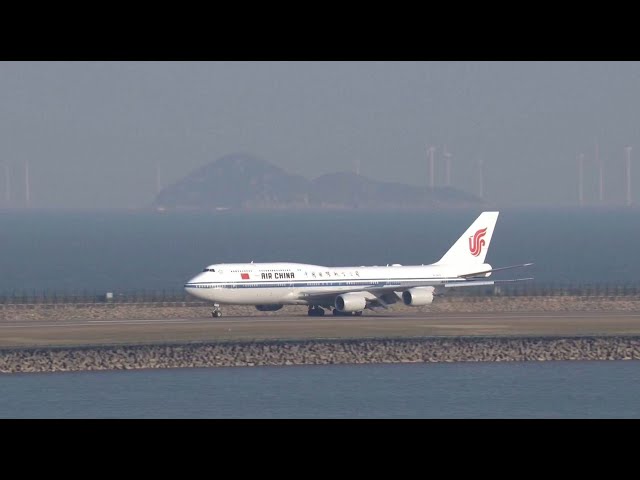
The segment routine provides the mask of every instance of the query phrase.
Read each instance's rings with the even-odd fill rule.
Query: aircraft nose
[[[199,274],[189,280],[184,286],[185,291],[188,293],[197,297],[198,287],[197,289],[197,284],[200,280],[202,274]]]

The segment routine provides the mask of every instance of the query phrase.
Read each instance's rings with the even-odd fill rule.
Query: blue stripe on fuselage
[[[381,280],[360,280],[336,282],[316,280],[315,281],[303,280],[299,280],[286,282],[278,281],[238,282],[198,282],[185,284],[185,288],[196,288],[200,286],[211,288],[285,288],[308,287],[385,287],[400,286],[404,283],[429,282],[437,281],[442,282],[455,280],[456,279],[433,278],[424,279],[406,278],[407,279]]]

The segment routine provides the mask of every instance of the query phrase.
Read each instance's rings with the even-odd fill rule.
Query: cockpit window
[[[209,271],[211,272],[215,272],[215,269],[212,269],[206,268],[202,271],[205,272]]]

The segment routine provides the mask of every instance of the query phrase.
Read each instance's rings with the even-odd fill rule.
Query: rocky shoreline
[[[640,336],[613,336],[599,335],[576,337],[478,337],[378,338],[335,340],[297,340],[194,343],[112,345],[108,346],[1,348],[0,353],[0,373],[169,368],[218,367],[272,365],[310,365],[376,363],[530,361],[567,360],[640,360]],[[640,312],[640,298],[633,296],[608,297],[550,296],[517,297],[507,296],[485,296],[481,297],[438,297],[432,305],[416,308],[394,304],[393,312],[425,314],[453,312],[460,313],[518,312]],[[63,321],[68,320],[209,318],[210,306],[185,303],[158,303],[139,304],[64,304],[0,305],[0,321]],[[225,306],[225,315],[250,316],[306,315],[306,306],[289,306],[277,312],[257,312],[252,306]]]
[[[480,337],[335,340],[242,342],[187,344],[29,348],[0,349],[0,372],[7,373],[36,372],[57,372],[167,368],[219,367],[346,364],[381,363],[463,362],[602,360],[640,360],[640,336],[560,338],[559,337]]]

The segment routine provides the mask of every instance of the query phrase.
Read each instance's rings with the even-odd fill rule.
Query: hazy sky
[[[288,171],[311,178],[326,173],[355,169],[358,159],[362,175],[423,186],[428,180],[426,145],[436,145],[436,184],[443,183],[442,147],[445,143],[453,156],[452,185],[478,194],[478,160],[484,161],[484,196],[500,205],[577,203],[577,153],[585,152],[585,200],[598,201],[598,172],[594,160],[596,138],[604,165],[605,202],[622,204],[625,199],[624,146],[635,146],[632,158],[640,156],[640,62],[347,62],[0,62],[0,179],[0,205],[6,205],[5,166],[10,170],[10,202],[15,206],[25,205],[25,161],[29,162],[32,207],[136,208],[148,206],[156,195],[156,164],[162,185],[178,180],[194,169],[230,153],[246,152],[269,161]],[[632,171],[634,201],[640,204],[640,162]]]

